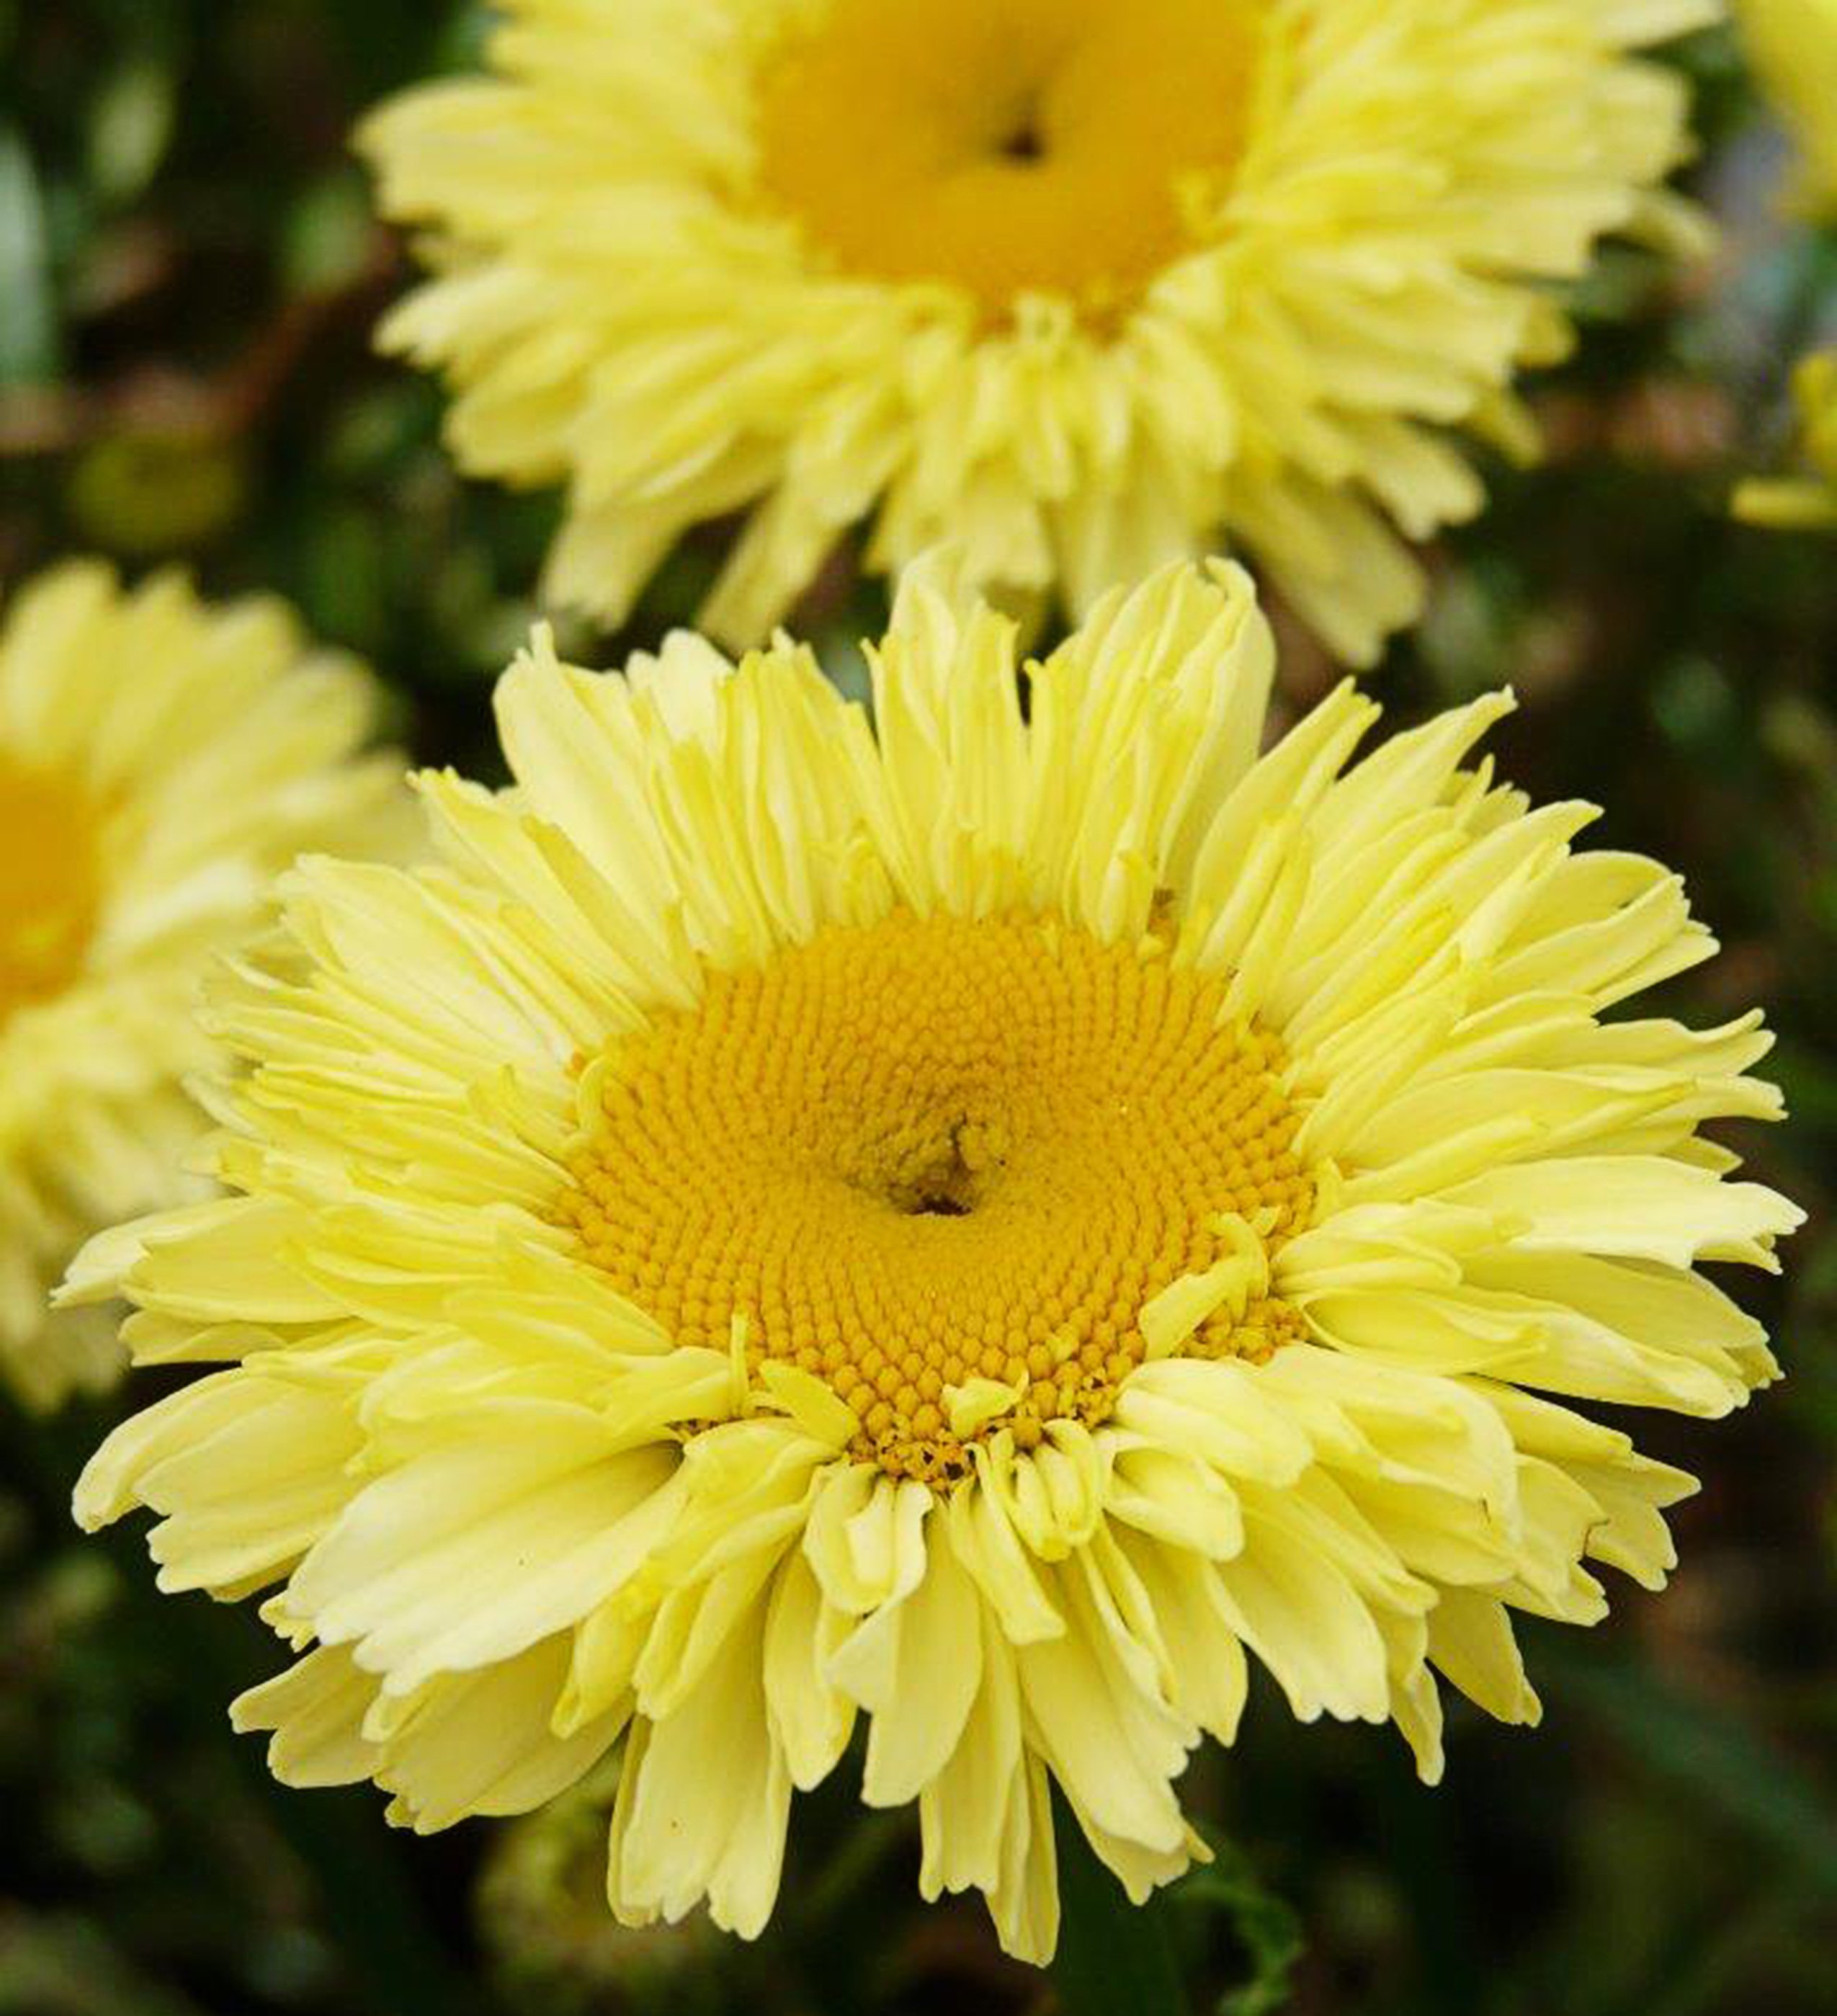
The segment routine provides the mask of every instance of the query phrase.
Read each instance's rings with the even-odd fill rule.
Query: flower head
[[[1440,1676],[1508,1722],[1539,1712],[1512,1640],[1514,1610],[1587,1625],[1606,1608],[1596,1563],[1656,1586],[1673,1559],[1660,1512],[1691,1485],[1565,1398],[1722,1415],[1776,1372],[1760,1329],[1693,1267],[1699,1258],[1764,1266],[1799,1214],[1697,1134],[1705,1121],[1776,1115],[1757,1015],[1706,1032],[1612,1011],[1714,950],[1667,870],[1632,855],[1571,851],[1589,808],[1530,805],[1471,754],[1509,701],[1482,700],[1352,760],[1378,710],[1348,686],[1259,758],[1273,647],[1243,574],[1214,564],[1111,597],[1044,662],[1017,667],[1013,628],[927,571],[908,580],[874,664],[874,725],[786,641],[734,664],[687,635],[613,676],[559,664],[541,637],[498,689],[513,790],[422,780],[444,865],[418,872],[315,861],[290,881],[288,960],[220,986],[215,1011],[247,1071],[221,1099],[222,1201],[102,1236],[73,1271],[71,1300],[125,1293],[141,1358],[235,1360],[117,1430],[79,1489],[88,1523],[150,1505],[164,1586],[253,1593],[300,1661],[237,1705],[289,1783],[375,1779],[417,1827],[539,1805],[622,1744],[608,1882],[622,1917],[675,1919],[704,1897],[722,1924],[754,1933],[772,1909],[792,1794],[836,1770],[860,1721],[866,1802],[918,1806],[925,1894],[980,1888],[1009,1948],[1038,1958],[1056,1936],[1052,1782],[1098,1852],[1138,1896],[1202,1855],[1174,1785],[1202,1734],[1232,1740],[1254,1657],[1300,1715],[1396,1721],[1428,1779],[1441,1771]]]
[[[372,718],[372,692],[366,675],[330,653],[308,657],[292,618],[272,602],[208,610],[174,577],[125,595],[99,563],[62,566],[18,592],[0,628],[0,1376],[40,1405],[112,1377],[120,1364],[110,1327],[95,1311],[51,1315],[48,1294],[81,1243],[100,1225],[171,1202],[200,1187],[179,1165],[203,1121],[181,1086],[212,1054],[193,1017],[193,998],[209,965],[251,931],[273,877],[304,845],[356,844],[364,825],[398,789],[399,765],[353,760]]]
[[[1749,53],[1763,88],[1790,128],[1803,157],[1796,194],[1801,204],[1811,211],[1837,214],[1837,0],[1738,0],[1737,9]]]
[[[516,482],[566,484],[569,513],[549,570],[555,596],[617,619],[686,527],[742,511],[750,516],[703,616],[717,638],[750,645],[786,609],[845,529],[872,517],[871,564],[892,570],[941,537],[965,539],[979,581],[1088,609],[1100,592],[1224,538],[1256,560],[1339,653],[1362,661],[1420,607],[1422,577],[1406,545],[1481,506],[1461,434],[1528,452],[1535,434],[1512,388],[1518,370],[1560,355],[1570,326],[1544,283],[1580,276],[1603,233],[1681,223],[1659,185],[1686,148],[1681,84],[1630,52],[1715,17],[1715,1],[1472,0],[1403,7],[1387,0],[513,0],[492,45],[493,76],[421,88],[383,110],[365,135],[390,212],[429,228],[435,275],[387,323],[385,341],[445,372],[457,393],[450,437],[467,466]]]
[[[1738,486],[1733,502],[1735,515],[1749,523],[1768,528],[1837,531],[1837,350],[1815,353],[1801,361],[1794,374],[1793,391],[1798,421],[1799,444],[1809,473],[1798,477],[1749,479]]]

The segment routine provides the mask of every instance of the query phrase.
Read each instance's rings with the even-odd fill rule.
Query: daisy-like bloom
[[[1749,53],[1759,79],[1793,135],[1803,160],[1796,196],[1801,207],[1814,212],[1837,215],[1837,0],[1738,0],[1737,10]]]
[[[566,484],[569,507],[547,580],[553,596],[617,621],[685,527],[736,513],[748,518],[702,618],[723,642],[757,643],[850,526],[872,519],[868,563],[892,571],[942,537],[966,542],[973,577],[1003,593],[1087,610],[1100,592],[1224,541],[1257,560],[1339,653],[1361,662],[1421,607],[1423,577],[1407,545],[1482,506],[1463,434],[1528,454],[1535,434],[1512,389],[1519,370],[1560,357],[1573,332],[1548,284],[1581,275],[1603,234],[1632,230],[1691,243],[1697,226],[1661,186],[1687,149],[1681,84],[1634,52],[1719,16],[1710,0],[508,0],[486,77],[419,88],[382,110],[362,135],[390,213],[427,229],[433,277],[385,326],[386,344],[445,373],[455,394],[449,438],[469,469],[518,483]]]
[[[194,1020],[195,996],[210,962],[250,931],[273,877],[303,846],[358,845],[400,789],[400,763],[353,758],[370,725],[373,693],[367,674],[330,653],[309,654],[290,614],[265,600],[210,610],[174,576],[125,594],[103,564],[63,564],[18,592],[0,628],[0,1373],[29,1403],[51,1405],[76,1386],[105,1384],[120,1366],[112,1324],[99,1310],[51,1314],[49,1294],[81,1244],[99,1227],[200,1190],[181,1165],[204,1121],[181,1087],[212,1055]]]
[[[1733,504],[1736,516],[1751,524],[1769,528],[1837,531],[1837,350],[1814,354],[1802,362],[1794,376],[1794,398],[1799,419],[1799,445],[1809,473],[1798,477],[1749,479],[1737,488]]]
[[[686,635],[614,676],[559,664],[541,637],[498,692],[514,790],[422,779],[444,865],[422,872],[315,861],[291,879],[286,926],[303,972],[246,970],[215,1006],[246,1073],[220,1100],[222,1200],[103,1234],[73,1269],[70,1300],[126,1294],[139,1359],[235,1360],[119,1428],[79,1487],[87,1525],[150,1506],[163,1586],[233,1597],[272,1586],[263,1615],[301,1658],[235,1706],[290,1784],[374,1779],[418,1829],[538,1805],[623,1744],[608,1884],[620,1917],[675,1919],[705,1897],[721,1924],[754,1934],[773,1907],[792,1795],[836,1769],[859,1721],[865,1802],[918,1807],[925,1895],[980,1888],[1011,1951],[1048,1955],[1057,1920],[1051,1787],[1138,1898],[1202,1854],[1174,1784],[1203,1733],[1232,1740],[1253,1656],[1299,1715],[1397,1722],[1429,1780],[1442,1769],[1438,1673],[1499,1718],[1536,1719],[1511,1613],[1591,1624],[1606,1608],[1594,1562],[1656,1587],[1673,1559],[1660,1511],[1692,1486],[1563,1397],[1723,1415],[1777,1371],[1760,1330],[1693,1263],[1772,1262],[1799,1214],[1696,1132],[1706,1120],[1775,1116],[1757,1014],[1706,1032],[1610,1011],[1713,950],[1669,872],[1633,855],[1570,851],[1588,807],[1532,808],[1470,754],[1510,701],[1486,698],[1351,761],[1378,710],[1348,686],[1259,759],[1273,647],[1244,575],[1213,563],[1110,598],[1045,662],[1017,668],[1013,627],[926,575],[907,582],[875,665],[875,727],[789,642],[733,664]]]

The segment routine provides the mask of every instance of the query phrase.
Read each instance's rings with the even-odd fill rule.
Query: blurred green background
[[[1706,154],[1694,180],[1726,228],[1718,263],[1681,279],[1637,250],[1611,253],[1584,292],[1582,354],[1540,387],[1552,454],[1537,473],[1497,472],[1494,511],[1438,553],[1433,613],[1375,681],[1400,720],[1508,679],[1526,703],[1496,743],[1508,771],[1539,795],[1586,796],[1609,808],[1595,841],[1657,853],[1684,869],[1727,951],[1669,1005],[1706,1021],[1768,1003],[1795,1122],[1740,1146],[1814,1214],[1783,1280],[1752,1298],[1778,1334],[1791,1383],[1729,1424],[1647,1423],[1648,1445],[1706,1478],[1677,1521],[1685,1564],[1664,1597],[1620,1589],[1613,1622],[1587,1636],[1525,1627],[1548,1717],[1540,1733],[1501,1732],[1457,1709],[1447,1786],[1422,1792],[1392,1735],[1295,1725],[1265,1689],[1235,1753],[1196,1762],[1195,1797],[1250,1863],[1167,1906],[1203,2009],[1408,2016],[1812,2016],[1837,2010],[1836,1235],[1829,1208],[1837,1159],[1837,543],[1738,529],[1724,509],[1733,476],[1785,453],[1789,363],[1820,333],[1837,340],[1837,241],[1783,218],[1774,199],[1783,153],[1724,34],[1678,53],[1697,85]],[[191,567],[210,593],[271,585],[387,674],[415,754],[492,774],[487,681],[523,635],[555,503],[463,482],[441,454],[437,388],[370,355],[368,328],[407,271],[345,149],[353,116],[396,85],[471,59],[484,13],[421,0],[0,0],[0,580],[74,548]],[[753,1949],[692,1925],[635,1940],[604,1915],[595,1787],[537,1821],[417,1841],[390,1833],[373,1793],[283,1794],[225,1724],[225,1703],[276,1657],[250,1616],[155,1594],[136,1539],[80,1543],[63,1506],[106,1409],[34,1427],[7,1413],[0,1496],[0,2016],[381,2016],[381,2013],[1046,2011],[1052,1985],[1001,1960],[977,1907],[920,1908],[904,1821],[860,1813],[842,1786],[802,1805],[778,1921]],[[563,632],[577,656],[608,663],[691,611],[721,546],[717,532],[674,561],[625,635]],[[845,684],[884,604],[839,564],[802,620]],[[1304,706],[1334,674],[1287,625],[1284,704]]]

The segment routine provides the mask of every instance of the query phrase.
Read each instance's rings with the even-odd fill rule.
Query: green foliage
[[[1166,1899],[1156,1897],[1140,1907],[1131,1905],[1114,1877],[1096,1859],[1064,1799],[1055,1795],[1054,1830],[1059,1866],[1062,1918],[1059,1945],[1052,1972],[1066,2016],[1185,2016],[1188,2007],[1166,1917]]]
[[[1210,1823],[1201,1827],[1210,1858],[1142,1906],[1134,1905],[1087,1845],[1062,1798],[1055,1808],[1062,1910],[1061,1943],[1051,1972],[1066,2016],[1181,2016],[1201,2007],[1212,2016],[1277,2016],[1292,2005],[1295,1974],[1306,1949],[1305,1932],[1296,1910],[1264,1882],[1246,1852]],[[1202,1982],[1195,1997],[1188,1993],[1188,1982]]]
[[[1289,2005],[1295,1972],[1304,1953],[1305,1939],[1300,1918],[1289,1904],[1267,1886],[1246,1852],[1212,1826],[1203,1830],[1213,1859],[1191,1872],[1172,1892],[1171,1901],[1177,1908],[1202,1913],[1208,1928],[1219,1918],[1227,1921],[1241,1949],[1249,1975],[1241,1985],[1226,1989],[1215,2003],[1216,2016],[1274,2016]]]

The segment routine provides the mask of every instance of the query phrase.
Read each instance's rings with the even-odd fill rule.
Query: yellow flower
[[[1814,211],[1837,213],[1837,0],[1738,0],[1738,11],[1750,59],[1764,88],[1792,131],[1803,157],[1797,196],[1803,206]]]
[[[365,675],[328,654],[306,660],[296,625],[277,604],[251,602],[212,613],[171,576],[125,595],[102,564],[63,565],[20,591],[0,628],[0,1374],[34,1405],[112,1379],[120,1363],[110,1323],[96,1310],[51,1315],[48,1295],[81,1242],[99,1226],[203,1191],[180,1163],[204,1123],[181,1087],[213,1054],[193,1021],[194,996],[210,963],[246,935],[261,913],[268,880],[304,844],[349,846],[399,787],[400,765],[351,759],[369,724],[372,692]]]
[[[1750,524],[1770,528],[1837,531],[1837,351],[1813,355],[1801,362],[1794,376],[1794,394],[1799,416],[1800,447],[1812,473],[1800,478],[1749,479],[1737,488],[1733,504],[1736,516]]]
[[[1606,1609],[1595,1562],[1656,1587],[1673,1560],[1660,1514],[1692,1481],[1548,1395],[1721,1416],[1777,1373],[1760,1330],[1693,1262],[1764,1265],[1800,1215],[1695,1132],[1706,1120],[1776,1116],[1758,1014],[1707,1032],[1609,1012],[1715,949],[1665,868],[1625,853],[1571,853],[1590,808],[1530,805],[1469,754],[1510,700],[1483,699],[1350,762],[1378,710],[1348,685],[1258,759],[1274,649],[1242,573],[1214,563],[1110,598],[1044,663],[1016,668],[1014,628],[929,568],[906,582],[875,665],[875,726],[789,641],[733,664],[686,635],[613,676],[559,664],[542,635],[498,693],[513,790],[424,776],[438,869],[303,864],[286,902],[294,972],[226,980],[217,1010],[249,1073],[223,1095],[217,1168],[235,1197],[102,1235],[73,1269],[69,1301],[127,1294],[142,1360],[239,1359],[118,1429],[79,1486],[87,1525],[149,1505],[164,1587],[253,1593],[300,1661],[236,1705],[289,1784],[375,1779],[416,1828],[539,1805],[623,1744],[608,1882],[621,1918],[674,1920],[705,1897],[722,1925],[756,1934],[774,1906],[791,1796],[832,1773],[862,1719],[865,1801],[918,1808],[925,1895],[980,1888],[1009,1949],[1037,1960],[1057,1933],[1050,1784],[1137,1897],[1202,1855],[1173,1784],[1204,1733],[1231,1741],[1254,1655],[1301,1716],[1396,1720],[1428,1780],[1442,1769],[1436,1672],[1499,1718],[1537,1719],[1509,1613],[1592,1624]]]
[[[872,517],[868,563],[892,571],[942,537],[964,540],[980,584],[1087,610],[1099,592],[1224,540],[1258,561],[1337,651],[1361,662],[1421,608],[1423,577],[1407,546],[1483,503],[1462,435],[1530,453],[1535,433],[1512,388],[1519,369],[1560,357],[1573,331],[1548,284],[1580,276],[1603,234],[1634,230],[1689,240],[1696,223],[1659,185],[1687,150],[1679,81],[1629,52],[1719,16],[1717,0],[1445,0],[1431,7],[1369,0],[512,0],[492,45],[493,76],[422,87],[382,110],[363,134],[390,213],[429,228],[433,278],[386,323],[383,340],[449,378],[451,445],[471,470],[519,483],[567,484],[568,513],[548,574],[553,596],[617,621],[686,527],[749,514],[703,621],[723,642],[757,643],[850,527]]]

